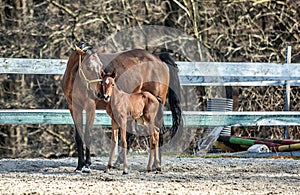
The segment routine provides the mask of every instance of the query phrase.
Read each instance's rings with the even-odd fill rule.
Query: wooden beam
[[[66,66],[67,60],[61,59],[37,59],[17,58],[0,58],[0,75],[1,73],[12,74],[63,74],[66,68]]]
[[[269,126],[300,125],[300,112],[295,112],[291,111],[287,112],[283,111],[275,112],[213,112],[191,111],[184,111],[183,116],[184,126],[187,127],[212,126]],[[0,109],[0,125],[9,124],[73,124],[73,122],[69,110],[63,109],[24,109],[20,110],[8,109]],[[96,125],[110,126],[110,119],[103,109],[96,112],[95,126]],[[164,116],[165,126],[172,126],[172,116],[170,111],[165,111]]]
[[[286,80],[291,80],[291,85],[298,86],[300,82],[300,64],[289,64],[267,63],[258,63],[236,62],[177,62],[179,66],[179,74],[182,85],[195,85],[210,86],[214,85],[225,86],[273,86],[284,85]]]
[[[290,80],[291,86],[300,86],[300,64],[289,64],[267,63],[257,63],[235,62],[178,62],[179,74],[181,85],[186,85],[209,86],[215,85],[222,86],[273,86],[284,85],[286,80]],[[0,74],[63,74],[66,67],[67,60],[63,59],[33,59],[11,58],[0,58]]]

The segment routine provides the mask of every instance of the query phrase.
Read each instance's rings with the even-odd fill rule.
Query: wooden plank
[[[284,85],[284,81],[250,81],[236,82],[229,78],[227,78],[221,81],[216,82],[208,81],[204,81],[204,78],[202,77],[193,77],[191,80],[191,77],[182,77],[181,75],[180,80],[180,84],[183,86],[205,86],[203,87],[212,86],[282,86]],[[291,80],[293,81],[290,81],[291,86],[300,86],[300,80],[295,81]]]
[[[15,58],[0,58],[0,73],[15,74],[63,74],[66,68],[66,66],[67,60],[63,59],[35,59]]]
[[[231,86],[255,86],[284,85],[285,80],[291,80],[291,86],[298,86],[300,81],[300,64],[289,64],[267,63],[250,63],[242,62],[244,63],[234,62],[177,62],[179,66],[179,74],[182,85],[197,85],[195,84],[206,86],[216,85]]]
[[[300,125],[300,112],[295,112],[291,111],[287,112],[283,111],[277,112],[212,112],[190,111],[184,111],[183,116],[184,126],[187,127],[212,126],[269,126]],[[40,109],[10,110],[12,109],[0,109],[0,124],[69,124],[73,124],[69,110],[49,109],[44,110]],[[110,126],[110,119],[108,115],[102,110],[96,111],[95,125],[99,125]],[[172,126],[172,116],[170,111],[165,111],[164,116],[165,126]]]
[[[178,62],[179,72],[181,85],[188,85],[209,86],[213,85],[226,86],[265,86],[274,85],[272,86],[284,85],[285,80],[291,80],[291,86],[300,86],[300,64],[289,64],[267,63],[257,63],[235,62]],[[0,58],[0,74],[63,74],[66,67],[67,59],[35,59],[13,58]]]
[[[180,65],[179,68],[179,74],[189,76],[207,76],[211,77],[211,76],[215,77],[224,76],[235,77],[240,76],[247,77],[251,78],[251,77],[255,78],[259,77],[268,78],[283,78],[284,80],[288,78],[299,78],[296,80],[300,80],[299,73],[300,75],[300,64],[290,64],[268,63],[260,63],[238,62],[176,62]]]
[[[274,126],[291,125],[291,126],[300,124],[300,112],[291,112],[293,111],[287,112],[283,111],[277,112],[222,112],[191,112],[189,111],[184,113],[184,121],[187,126],[201,126]]]
[[[0,124],[62,124],[60,125],[69,124],[74,124],[70,113],[69,110],[65,109],[25,109],[15,110],[7,109],[3,109],[1,110],[0,111]],[[97,110],[96,115],[95,124],[101,124],[99,125],[109,126],[111,125],[110,118],[106,113],[104,110]],[[83,112],[84,116],[85,118],[85,114]]]

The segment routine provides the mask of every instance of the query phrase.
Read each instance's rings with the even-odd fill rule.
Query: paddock
[[[193,158],[164,156],[162,165],[163,169],[162,173],[145,173],[145,169],[147,161],[147,156],[129,156],[128,160],[131,171],[128,175],[122,175],[122,170],[113,170],[108,174],[104,172],[108,158],[106,157],[93,157],[92,172],[89,174],[79,174],[73,172],[76,162],[76,158],[52,159],[4,159],[0,160],[0,193],[3,194],[228,194],[298,194],[300,190],[299,182],[300,172],[300,161],[291,159],[257,158],[227,158],[214,156],[209,158],[203,158],[195,157]]]
[[[226,192],[230,194],[295,194],[299,193],[300,161],[295,159],[290,159],[290,154],[285,157],[280,157],[275,154],[275,158],[254,158],[234,156],[224,156],[219,155],[213,156],[188,158],[175,156],[163,156],[162,173],[144,173],[147,161],[147,156],[129,156],[130,175],[121,176],[121,170],[112,170],[109,174],[103,173],[107,162],[107,157],[93,157],[92,174],[77,174],[73,172],[76,165],[76,158],[50,159],[0,159],[0,193],[14,194],[63,194],[82,194],[86,193],[95,194],[103,193],[108,194],[200,194],[220,194]],[[285,86],[287,90],[287,96],[282,98],[289,98],[288,93],[289,86],[299,86],[300,74],[299,64],[233,63],[189,63],[181,62],[179,66],[182,85],[220,86],[234,86],[238,85],[247,86]],[[229,112],[184,111],[183,115],[185,127],[206,126],[245,126],[300,125],[300,112],[286,110],[286,111]],[[16,110],[0,109],[0,124],[72,124],[68,110],[52,109],[41,110],[37,109],[24,109]],[[65,60],[4,59],[0,59],[0,74],[44,74],[45,67],[51,66],[53,69],[46,74],[61,74],[65,67]],[[104,111],[97,111],[96,124],[105,126],[110,124],[109,117],[105,115]],[[170,111],[165,111],[165,122],[167,127],[172,124]]]

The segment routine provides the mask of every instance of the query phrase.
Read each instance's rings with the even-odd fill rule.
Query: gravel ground
[[[143,156],[130,156],[128,160],[130,167],[130,171],[128,175],[122,175],[122,170],[113,170],[109,173],[103,173],[108,159],[105,157],[97,158],[93,158],[92,171],[90,174],[76,173],[73,172],[76,166],[76,158],[68,158],[55,160],[43,159],[4,159],[0,160],[0,194],[300,194],[300,160],[284,159],[237,158],[189,158],[163,157],[163,171],[160,173],[145,173],[147,161],[147,157]]]

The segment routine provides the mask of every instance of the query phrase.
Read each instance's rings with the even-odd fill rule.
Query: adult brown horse
[[[103,93],[101,87],[101,80],[100,76],[102,69],[106,72],[111,72],[116,69],[118,76],[116,80],[117,85],[124,91],[128,93],[136,92],[147,91],[154,95],[156,98],[160,99],[162,103],[157,114],[158,119],[160,119],[160,145],[163,145],[163,134],[166,133],[163,123],[163,106],[166,102],[167,94],[172,115],[173,124],[168,133],[168,137],[173,137],[182,125],[182,121],[180,101],[180,87],[178,75],[178,69],[175,62],[168,53],[161,53],[154,55],[145,50],[137,49],[122,52],[113,54],[108,54],[102,53],[102,50],[93,49],[93,46],[87,43],[81,43],[72,53],[68,60],[66,70],[63,76],[62,83],[62,88],[68,104],[75,126],[75,141],[77,146],[78,156],[78,165],[75,171],[90,172],[91,159],[90,156],[90,131],[93,125],[96,109],[105,109],[106,104],[103,100]],[[86,123],[85,128],[83,128],[83,110],[86,110]],[[85,142],[86,154],[84,159],[84,144]],[[130,145],[130,140],[127,144]]]

